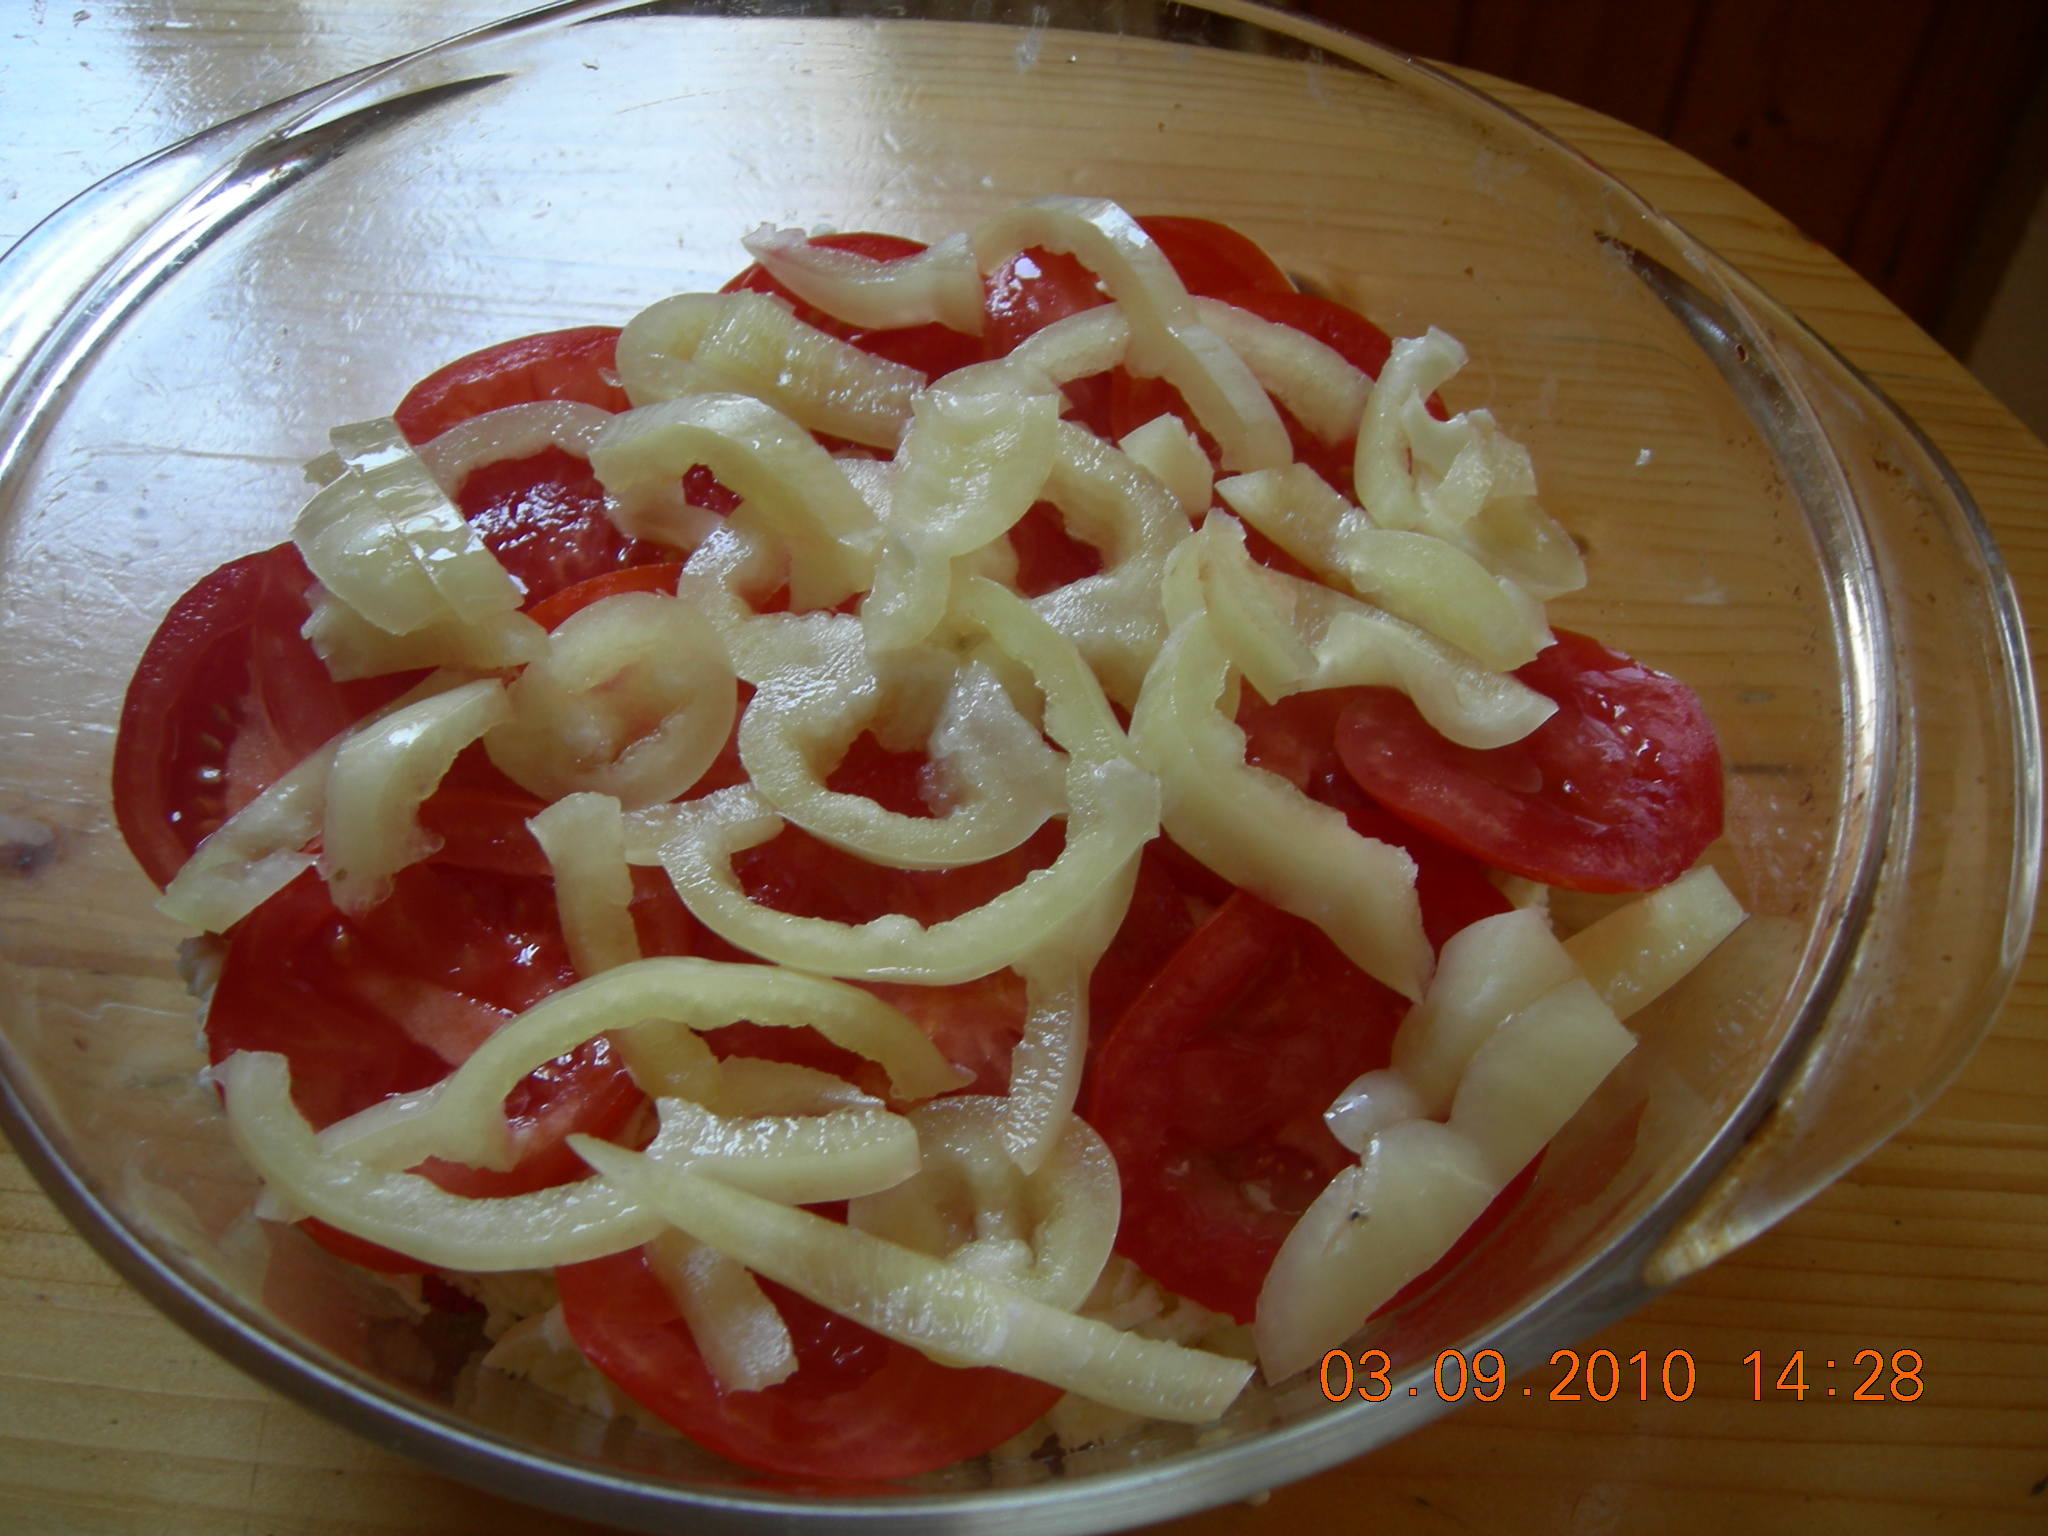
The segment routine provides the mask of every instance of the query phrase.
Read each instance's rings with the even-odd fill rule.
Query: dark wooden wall
[[[1289,7],[1349,27],[1403,51],[1468,65],[1589,105],[1675,143],[1756,193],[1842,257],[1930,330],[1940,325],[2021,113],[2048,64],[2048,0],[1293,0]]]

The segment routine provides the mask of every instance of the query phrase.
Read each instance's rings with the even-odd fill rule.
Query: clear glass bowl
[[[1518,1371],[1763,1229],[1905,1122],[1961,1066],[2004,995],[2029,925],[2039,854],[2037,721],[2012,592],[1967,494],[1908,421],[1805,328],[1600,171],[1485,97],[1348,36],[1250,5],[657,1],[566,5],[364,72],[225,125],[123,172],[57,214],[0,263],[0,710],[10,741],[0,772],[0,1085],[11,1139],[93,1243],[168,1314],[266,1382],[381,1441],[503,1494],[643,1529],[781,1529],[884,1520],[894,1529],[1095,1531],[1164,1518],[1299,1477],[1372,1448],[1442,1409],[1425,1381],[1438,1349],[1498,1347]],[[1720,729],[1728,772],[1728,834],[1710,856],[1755,916],[1698,974],[1636,1021],[1643,1044],[1561,1136],[1511,1219],[1435,1289],[1375,1327],[1397,1366],[1390,1402],[1331,1407],[1311,1381],[1253,1388],[1218,1428],[1163,1428],[1055,1463],[969,1464],[858,1498],[739,1471],[683,1443],[604,1423],[520,1382],[451,1371],[407,1318],[304,1244],[249,1219],[254,1181],[227,1143],[173,961],[177,937],[115,831],[106,789],[113,728],[129,672],[168,602],[213,565],[283,537],[327,425],[387,411],[412,379],[474,347],[531,330],[624,318],[659,295],[715,285],[745,262],[738,235],[761,221],[938,235],[1046,190],[1233,222],[1304,279],[1403,334],[1440,324],[1472,352],[1451,403],[1488,405],[1533,452],[1547,504],[1585,543],[1592,583],[1553,614],[1690,681]]]

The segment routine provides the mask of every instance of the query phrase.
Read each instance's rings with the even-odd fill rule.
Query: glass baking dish
[[[120,173],[55,215],[0,261],[0,710],[11,744],[0,769],[0,1103],[12,1142],[95,1246],[170,1316],[269,1384],[378,1440],[503,1494],[641,1529],[1109,1530],[1235,1499],[1359,1454],[1443,1410],[1427,1379],[1438,1350],[1496,1348],[1519,1371],[1758,1233],[1901,1126],[1966,1060],[2005,994],[2030,924],[2039,855],[2038,726],[2017,612],[2001,564],[1965,489],[1907,419],[1790,315],[1601,171],[1483,95],[1353,37],[1254,5],[656,1],[558,5],[351,76],[217,128]],[[1310,1380],[1254,1387],[1216,1428],[1163,1427],[1054,1461],[975,1462],[855,1496],[740,1471],[685,1443],[599,1420],[520,1381],[439,1366],[402,1310],[248,1214],[257,1186],[229,1145],[175,966],[176,937],[114,829],[107,784],[114,723],[132,666],[169,601],[215,564],[283,537],[328,425],[388,411],[408,383],[455,355],[513,334],[624,318],[660,295],[717,284],[746,261],[738,235],[763,221],[938,236],[1047,190],[1229,221],[1260,242],[1303,284],[1352,304],[1398,335],[1442,325],[1472,353],[1452,405],[1486,404],[1532,451],[1548,507],[1582,540],[1592,581],[1552,615],[1689,681],[1718,726],[1728,773],[1728,833],[1708,856],[1754,916],[1697,974],[1633,1022],[1643,1043],[1563,1133],[1512,1216],[1442,1282],[1371,1328],[1395,1364],[1390,1400],[1333,1407]]]

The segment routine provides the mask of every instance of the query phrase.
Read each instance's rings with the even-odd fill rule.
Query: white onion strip
[[[1001,1102],[978,1094],[937,1099],[910,1112],[923,1158],[917,1175],[887,1190],[850,1202],[847,1225],[993,1279],[1049,1306],[1075,1312],[1086,1299],[1109,1258],[1120,1217],[1121,1189],[1114,1159],[1100,1137],[1079,1118],[1069,1118],[1046,1157],[1032,1172],[1018,1168],[1006,1146]]]
[[[439,1268],[478,1273],[533,1269],[594,1259],[641,1245],[664,1228],[662,1217],[602,1180],[587,1180],[511,1197],[477,1198],[452,1194],[416,1173],[383,1171],[353,1158],[326,1151],[290,1098],[290,1070],[282,1054],[240,1051],[213,1070],[225,1093],[229,1129],[241,1151],[277,1198],[336,1227]]]
[[[482,679],[406,706],[351,733],[340,742],[326,778],[320,866],[336,905],[349,914],[362,912],[384,900],[396,872],[434,852],[441,840],[419,825],[418,811],[462,750],[511,714],[503,683]]]
[[[1238,353],[1259,383],[1321,441],[1336,446],[1357,433],[1374,381],[1326,344],[1291,325],[1273,322],[1215,299],[1198,297],[1192,303],[1202,321]]]
[[[755,1272],[892,1339],[948,1361],[997,1367],[1053,1383],[1118,1408],[1176,1422],[1207,1423],[1221,1416],[1250,1377],[1250,1365],[1135,1335],[1051,1307],[979,1275],[802,1210],[765,1201],[683,1168],[665,1167],[609,1144],[574,1135],[569,1142],[598,1171],[686,1232]]]
[[[912,255],[884,261],[810,242],[803,231],[764,225],[742,238],[742,245],[777,281],[806,302],[860,328],[900,328],[936,322],[966,334],[981,335],[985,321],[983,285],[965,234],[955,233]]]
[[[799,917],[758,905],[748,898],[730,864],[732,854],[767,841],[781,829],[781,820],[754,791],[742,785],[675,808],[666,819],[673,836],[660,849],[660,859],[692,913],[730,942],[777,963],[822,975],[940,985],[979,978],[1039,947],[1114,877],[1157,828],[1157,784],[1126,755],[1128,746],[1093,675],[1074,648],[1012,594],[981,577],[964,583],[958,606],[963,619],[984,629],[1000,649],[1030,669],[1045,698],[1045,732],[1069,754],[1065,777],[1069,813],[1065,846],[1056,862],[968,913],[928,928],[903,914],[889,914],[861,926]]]
[[[733,669],[713,624],[686,601],[653,592],[621,593],[592,603],[561,622],[551,634],[548,652],[509,685],[508,715],[485,739],[490,761],[522,787],[548,800],[582,791],[610,795],[632,810],[678,797],[691,788],[725,747],[737,707]]]
[[[779,1311],[744,1267],[672,1228],[647,1245],[648,1265],[677,1305],[707,1368],[725,1392],[752,1392],[785,1381],[799,1368],[788,1329]]]
[[[564,797],[525,822],[551,865],[562,929],[573,966],[584,978],[641,958],[639,942],[629,910],[633,892],[630,868],[626,861],[620,802],[612,796],[583,792]]]
[[[1204,614],[1177,626],[1147,681],[1132,722],[1132,743],[1163,783],[1165,829],[1175,842],[1231,883],[1317,925],[1361,969],[1408,998],[1420,998],[1433,965],[1415,890],[1415,862],[1397,847],[1353,833],[1342,814],[1310,799],[1281,778],[1245,763],[1245,733],[1218,710],[1231,668]]]
[[[532,1070],[600,1034],[667,1020],[700,1032],[744,1020],[770,1027],[812,1026],[829,1041],[878,1062],[889,1075],[893,1092],[904,1099],[923,1099],[958,1087],[962,1078],[911,1020],[870,993],[823,978],[761,965],[719,962],[687,957],[653,957],[613,968],[545,998],[487,1040],[442,1085],[430,1107],[407,1129],[414,1158],[434,1155],[494,1170],[510,1167],[515,1152],[503,1108],[505,1098]]]
[[[1131,332],[1124,363],[1135,375],[1163,377],[1179,389],[1197,418],[1219,444],[1225,468],[1240,471],[1283,466],[1293,458],[1286,431],[1274,407],[1241,358],[1202,321],[1172,265],[1133,217],[1107,200],[1055,195],[1036,199],[990,218],[972,234],[977,261],[986,273],[1028,247],[1072,255],[1097,276],[1104,290],[1122,307]]]
[[[671,486],[694,466],[705,466],[764,519],[789,555],[792,606],[799,609],[830,608],[869,585],[873,570],[874,518],[866,503],[810,432],[765,402],[742,394],[706,393],[644,406],[613,418],[593,448],[591,463],[605,489],[628,505],[645,488]],[[629,533],[659,533],[657,529],[642,530],[622,515],[619,520]]]
[[[738,391],[765,402],[810,430],[885,449],[894,448],[908,420],[912,398],[926,380],[917,370],[881,359],[798,319],[783,302],[750,291],[723,295],[687,294],[660,301],[629,320],[616,345],[617,368],[630,400],[638,407],[694,394]]]
[[[1295,464],[1283,472],[1265,471],[1224,481],[1216,489],[1230,508],[1326,581],[1338,584],[1468,654],[1493,671],[1509,671],[1524,665],[1552,641],[1540,606],[1516,583],[1494,574],[1466,550],[1429,533],[1378,528],[1305,465]]]
[[[1138,864],[1136,856],[1079,912],[1068,926],[1033,953],[1012,963],[1026,985],[1027,1012],[1023,1034],[1012,1051],[1008,1091],[1000,1103],[1003,1141],[1015,1164],[1028,1175],[1038,1169],[1070,1124],[1085,1063],[1089,1036],[1089,983],[1095,966],[1121,926],[1135,887]]]
[[[394,634],[404,634],[442,620],[473,622],[520,607],[520,591],[387,417],[336,428],[330,433],[342,472],[320,486],[294,523],[293,540],[318,580],[372,623]]]

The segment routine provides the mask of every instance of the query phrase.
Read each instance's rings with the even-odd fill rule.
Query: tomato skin
[[[1522,741],[1485,752],[1456,746],[1431,729],[1405,695],[1386,689],[1361,690],[1341,717],[1336,740],[1344,765],[1363,790],[1403,820],[1497,868],[1566,889],[1607,893],[1657,889],[1686,872],[1721,832],[1723,808],[1719,746],[1696,696],[1684,684],[1582,635],[1555,629],[1556,642],[1513,675],[1559,704],[1559,711]]]
[[[618,327],[593,326],[536,334],[501,343],[464,356],[423,378],[408,391],[392,415],[406,441],[418,446],[464,420],[506,406],[546,400],[576,401],[617,414],[630,404],[614,373]]]
[[[1092,1052],[1082,1113],[1107,1141],[1118,1163],[1125,1201],[1116,1247],[1164,1285],[1248,1323],[1274,1256],[1303,1209],[1354,1156],[1329,1133],[1321,1112],[1355,1076],[1386,1064],[1405,1001],[1351,965],[1321,932],[1239,890],[1193,933]]]
[[[756,262],[735,276],[720,291],[726,293],[749,291],[781,297],[793,306],[798,318],[875,356],[919,370],[931,380],[982,358],[982,341],[937,323],[895,328],[859,328],[799,299]],[[850,252],[881,262],[912,256],[927,248],[923,243],[897,236],[868,232],[851,232],[810,237],[811,245]]]
[[[1136,220],[1168,259],[1190,294],[1239,302],[1231,295],[1248,291],[1292,295],[1294,284],[1258,244],[1230,226],[1211,220],[1182,216],[1147,215]]]
[[[564,1322],[580,1350],[613,1382],[697,1443],[742,1466],[788,1476],[873,1482],[917,1475],[987,1451],[1026,1428],[1061,1397],[1061,1389],[991,1368],[953,1370],[767,1280],[760,1282],[788,1325],[799,1368],[787,1381],[755,1392],[726,1393],[714,1380],[672,1298],[653,1273],[641,1249],[556,1270]]]
[[[635,592],[674,595],[682,569],[678,561],[628,566],[591,577],[555,593],[527,610],[529,617],[550,631],[576,612],[608,597]]]
[[[1367,690],[1346,687],[1298,694],[1270,705],[1246,688],[1237,718],[1247,737],[1247,761],[1281,776],[1310,797],[1343,813],[1355,833],[1403,848],[1417,863],[1417,890],[1426,936],[1434,950],[1469,923],[1510,910],[1511,905],[1477,860],[1398,818],[1364,794],[1346,770],[1335,745],[1337,725],[1352,702]]]
[[[117,822],[132,853],[159,887],[167,884],[202,839],[301,759],[410,684],[409,676],[337,685],[299,631],[309,614],[304,594],[314,581],[294,546],[287,543],[235,560],[204,577],[173,604],[146,648],[127,689],[113,758],[112,789]]]
[[[524,606],[529,609],[566,588],[622,568],[674,563],[675,550],[624,535],[606,514],[604,490],[585,461],[552,446],[535,455],[480,465],[466,475],[455,499],[465,518],[525,593]]]
[[[1391,353],[1392,341],[1388,334],[1352,309],[1317,295],[1287,289],[1250,285],[1218,295],[1223,301],[1269,321],[1290,326],[1331,347],[1356,368],[1376,379]]]
[[[1049,501],[1035,503],[1007,534],[1017,558],[1016,584],[1025,597],[1035,597],[1098,573],[1104,568],[1100,551],[1068,534],[1059,512]]]
[[[334,909],[323,883],[310,871],[259,907],[236,928],[205,1020],[209,1060],[216,1064],[240,1049],[280,1052],[291,1064],[293,1102],[318,1130],[388,1097],[439,1082],[487,1036],[519,1012],[575,980],[556,919],[551,882],[421,863],[399,873],[390,900],[353,919]],[[478,1196],[520,1193],[583,1177],[587,1170],[563,1142],[572,1131],[610,1138],[622,1129],[645,1099],[602,1038],[545,1064],[521,1081],[505,1101],[519,1163],[502,1172],[429,1161],[418,1170],[456,1192]]]

